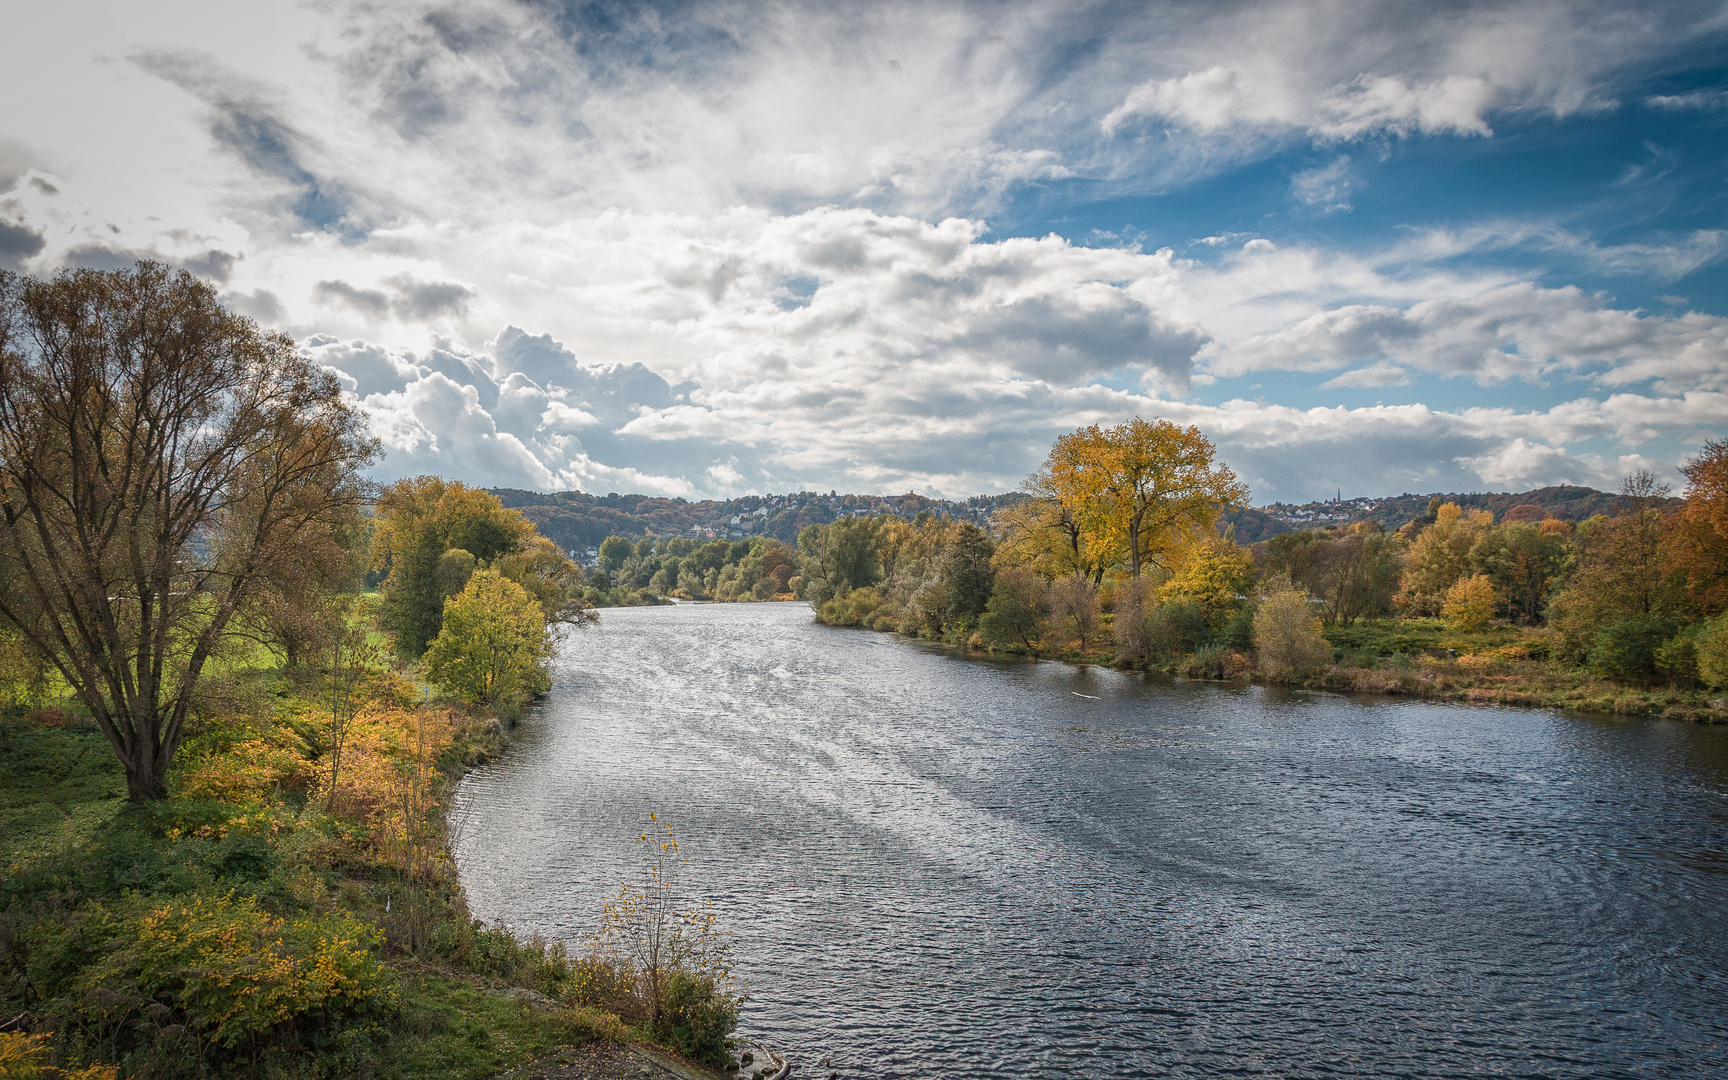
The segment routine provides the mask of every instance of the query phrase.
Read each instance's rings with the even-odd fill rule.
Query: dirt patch
[[[594,1043],[585,1047],[564,1049],[498,1075],[497,1080],[715,1080],[726,1075],[626,1044],[610,1043]]]

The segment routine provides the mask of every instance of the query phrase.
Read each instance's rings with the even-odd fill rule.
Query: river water
[[[1106,670],[962,659],[887,635],[814,626],[804,604],[614,609],[563,648],[551,697],[533,710],[506,755],[465,780],[454,812],[460,873],[475,915],[553,938],[579,938],[630,868],[650,811],[672,824],[691,862],[685,882],[711,898],[735,935],[739,974],[750,983],[741,1028],[790,1055],[802,1075],[881,1076],[1728,1076],[1728,731],[1659,722],[1621,722],[1550,712],[1296,694],[1226,684],[1161,682]]]

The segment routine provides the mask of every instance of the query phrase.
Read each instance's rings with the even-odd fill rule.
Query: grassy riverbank
[[[1502,625],[1475,631],[1449,630],[1440,619],[1393,619],[1326,628],[1323,634],[1332,648],[1330,661],[1302,671],[1267,671],[1249,646],[1214,645],[1149,663],[1128,662],[1112,638],[1113,616],[1105,612],[1084,647],[1078,638],[994,648],[978,633],[964,630],[936,640],[982,654],[1006,654],[1195,678],[1242,681],[1346,692],[1536,707],[1555,707],[1606,714],[1661,717],[1707,723],[1728,723],[1728,704],[1720,691],[1670,684],[1632,685],[1608,679],[1581,667],[1550,658],[1555,640],[1550,630]]]
[[[114,1075],[169,1078],[199,1076],[480,1078],[595,1040],[657,1041],[609,1012],[576,1006],[584,959],[470,919],[450,859],[441,805],[465,770],[503,747],[508,726],[492,715],[425,700],[422,689],[392,671],[374,671],[363,681],[344,740],[340,773],[332,783],[331,709],[316,677],[263,667],[226,671],[172,771],[172,799],[129,803],[116,757],[94,725],[61,705],[11,710],[0,720],[0,1019],[8,1021],[0,1054],[20,1076],[41,1065],[41,1075]]]

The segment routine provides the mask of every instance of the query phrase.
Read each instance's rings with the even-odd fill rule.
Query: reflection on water
[[[1616,723],[1543,712],[1374,701],[1208,684],[1161,684],[1107,670],[960,660],[886,635],[814,627],[803,604],[616,609],[565,649],[553,692],[503,759],[470,776],[459,791],[457,858],[475,915],[559,939],[580,936],[631,865],[632,844],[651,810],[675,825],[698,881],[737,934],[738,968],[751,985],[743,1028],[768,1037],[810,1075],[824,1056],[845,1076],[1459,1076],[1695,1076],[1728,1073],[1724,1007],[1728,732],[1654,722]]]

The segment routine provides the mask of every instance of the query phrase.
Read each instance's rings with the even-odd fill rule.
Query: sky
[[[1253,502],[1583,484],[1610,489],[1640,468],[1683,486],[1677,468],[1728,424],[1728,2],[1618,3],[1131,2],[623,3],[59,0],[9,10],[0,63],[0,268],[37,276],[156,259],[204,276],[229,306],[289,335],[341,378],[386,448],[378,479],[432,473],[489,486],[710,498],[807,489],[959,497],[1016,489],[1063,431],[1140,416],[1198,426],[1252,491]]]

